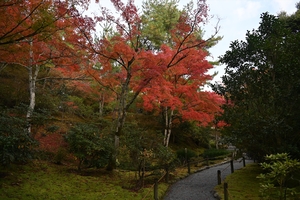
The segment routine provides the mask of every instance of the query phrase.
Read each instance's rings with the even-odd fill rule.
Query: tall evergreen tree
[[[267,154],[282,152],[287,152],[295,156],[300,156],[299,146],[300,136],[299,114],[300,94],[300,50],[299,13],[299,9],[296,13],[290,16],[284,15],[274,16],[264,12],[261,16],[261,23],[257,30],[248,31],[246,35],[246,41],[235,41],[231,43],[230,48],[220,59],[221,63],[226,65],[225,75],[222,78],[223,84],[213,84],[213,90],[225,97],[227,101],[223,108],[224,112],[222,118],[229,124],[224,130],[224,135],[238,146],[251,152],[258,158],[262,158]]]

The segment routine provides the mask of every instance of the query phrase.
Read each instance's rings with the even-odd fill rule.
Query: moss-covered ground
[[[228,185],[228,199],[233,200],[260,200],[259,187],[259,180],[256,178],[262,171],[261,167],[256,163],[252,163],[254,164],[249,164],[245,167],[235,171],[234,173],[226,177],[225,181]],[[216,192],[217,192],[222,199],[224,199],[224,183],[222,183],[222,184],[215,187]]]
[[[144,181],[144,187],[137,189],[137,172],[122,170],[117,170],[110,172],[104,169],[86,169],[79,172],[74,164],[75,163],[59,165],[49,162],[37,160],[24,165],[12,165],[8,168],[0,168],[0,200],[10,199],[35,200],[61,199],[80,200],[85,199],[92,200],[96,199],[107,200],[113,200],[117,199],[128,200],[149,200],[154,198],[154,182],[159,179],[158,186],[158,196],[161,200],[166,192],[169,186],[177,180],[184,178],[189,175],[187,166],[183,166],[171,171],[168,184],[165,182],[164,171],[152,175],[153,172],[147,172]],[[190,165],[190,173],[194,173],[206,166],[207,162],[192,162]],[[211,165],[223,160],[214,160],[208,163]]]
[[[138,190],[134,190],[135,180],[135,172],[119,171],[109,172],[103,169],[91,169],[78,172],[76,168],[69,166],[56,165],[39,161],[38,161],[25,165],[14,165],[7,169],[0,169],[0,200],[10,199],[35,200],[43,199],[44,200],[51,199],[55,200],[60,199],[69,199],[76,200],[87,199],[91,200],[98,199],[105,200],[126,199],[130,200],[139,199],[153,199],[153,184],[148,183],[145,179],[145,188]],[[159,196],[162,197],[166,190],[168,185],[162,182],[159,185]]]

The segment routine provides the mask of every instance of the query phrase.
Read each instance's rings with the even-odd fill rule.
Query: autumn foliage
[[[47,0],[42,1],[38,0],[27,1],[21,2],[17,0],[7,1],[1,3],[0,6],[1,13],[0,14],[1,20],[0,25],[1,29],[0,34],[0,61],[7,63],[16,63],[27,67],[31,65],[42,64],[49,66],[67,66],[72,65],[71,70],[78,70],[78,64],[81,62],[82,58],[78,57],[80,52],[77,50],[79,41],[82,41],[81,37],[76,30],[76,26],[80,24],[80,19],[82,19],[77,10],[73,8],[66,2]]]
[[[99,116],[103,117],[103,111],[105,106],[109,105],[109,116],[112,133],[116,139],[114,145],[118,145],[119,138],[123,133],[123,129],[129,109],[133,105],[139,106],[146,111],[154,111],[162,116],[164,120],[165,140],[164,144],[168,147],[168,142],[171,132],[173,122],[192,121],[201,126],[210,126],[222,103],[222,99],[214,93],[203,91],[203,87],[213,78],[207,72],[214,67],[208,60],[209,49],[216,40],[217,30],[210,38],[203,38],[203,25],[207,20],[207,6],[205,0],[199,0],[194,4],[189,4],[181,10],[177,8],[176,1],[149,1],[151,6],[140,12],[133,1],[110,0],[115,9],[114,13],[103,7],[101,2],[95,1],[98,9],[94,16],[85,16],[84,11],[88,8],[90,1],[86,0],[73,0],[69,1],[51,0],[34,0],[30,1],[9,0],[0,3],[0,68],[12,65],[23,66],[28,72],[29,99],[26,117],[30,133],[31,119],[35,110],[37,91],[54,80],[61,80],[63,86],[81,95],[81,97],[72,96],[61,91],[65,99],[60,101],[59,110],[63,105],[79,115],[85,108],[84,103],[99,104]],[[147,24],[162,6],[173,8],[165,12],[160,20],[171,16],[170,23],[160,23],[159,27],[154,23]],[[95,112],[95,108],[88,107],[88,113]],[[157,35],[160,39],[154,39]],[[80,117],[85,118],[83,113]],[[42,78],[40,72],[44,73]],[[43,147],[48,146],[43,143]],[[51,77],[54,74],[58,76]]]
[[[152,42],[147,39],[148,37],[143,29],[143,17],[140,16],[137,9],[131,0],[126,5],[120,1],[112,1],[119,16],[113,16],[104,8],[102,14],[96,18],[100,24],[105,21],[115,28],[116,33],[104,32],[97,42],[93,44],[90,42],[91,48],[95,54],[95,66],[91,67],[88,71],[104,88],[108,88],[112,91],[119,103],[117,104],[118,116],[116,120],[120,122],[116,128],[118,136],[125,120],[126,113],[131,104],[140,96],[143,100],[143,108],[150,111],[156,109],[168,116],[168,129],[171,129],[171,123],[172,119],[175,115],[180,117],[184,120],[189,120],[196,121],[201,125],[207,125],[214,119],[214,115],[220,111],[219,106],[222,102],[220,97],[210,92],[205,92],[200,89],[212,78],[207,71],[213,67],[207,60],[209,42],[215,37],[213,36],[205,41],[201,36],[201,24],[206,21],[207,13],[207,7],[204,1],[197,1],[196,9],[188,8],[182,11],[176,23],[168,30],[166,40],[158,49],[151,46]]]

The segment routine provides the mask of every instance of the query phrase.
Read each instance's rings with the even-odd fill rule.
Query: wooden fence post
[[[224,200],[228,200],[228,183],[224,183]]]
[[[219,170],[217,171],[217,175],[218,185],[222,184],[221,183],[221,171]]]
[[[185,159],[186,163],[188,159],[187,156],[187,148],[185,148]]]
[[[155,180],[154,189],[154,199],[157,200],[158,200],[158,182],[159,181]]]
[[[166,171],[165,178],[165,182],[168,183],[169,181],[169,165],[167,165],[165,169]]]
[[[243,155],[243,166],[245,167],[246,166],[245,161],[245,157]]]
[[[188,172],[189,175],[190,173],[190,162],[191,161],[187,160]]]
[[[231,169],[231,173],[234,173],[234,169],[233,160],[230,161]]]

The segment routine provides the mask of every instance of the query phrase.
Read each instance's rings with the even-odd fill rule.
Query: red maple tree
[[[16,64],[25,67],[28,71],[30,100],[26,116],[28,120],[29,132],[31,132],[30,119],[35,107],[36,83],[39,73],[42,68],[53,68],[59,66],[64,68],[68,67],[68,71],[73,72],[79,71],[80,65],[85,59],[85,53],[80,49],[81,45],[85,39],[79,32],[77,26],[84,26],[89,20],[84,21],[75,6],[74,2],[61,1],[57,0],[35,0],[29,1],[9,0],[0,3],[0,62],[3,68],[9,64]],[[88,2],[83,0],[76,2],[81,4]]]
[[[207,60],[207,53],[206,49],[209,45],[209,41],[213,39],[217,32],[211,38],[204,40],[199,37],[199,31],[202,24],[206,19],[207,15],[207,6],[204,0],[198,0],[194,10],[190,9],[185,12],[182,12],[177,24],[167,33],[172,36],[167,44],[163,44],[159,50],[148,48],[142,31],[143,27],[143,22],[133,1],[128,1],[126,5],[120,0],[111,0],[114,6],[117,14],[113,15],[105,8],[102,9],[102,15],[95,18],[99,23],[107,22],[113,31],[104,31],[95,44],[93,38],[89,38],[90,43],[90,47],[95,54],[96,62],[94,66],[88,69],[89,74],[93,76],[103,88],[107,88],[113,92],[117,104],[115,109],[116,113],[115,123],[113,128],[117,144],[125,121],[127,112],[129,108],[138,96],[142,94],[144,101],[144,105],[147,109],[151,109],[155,107],[162,107],[168,112],[174,112],[175,110],[181,114],[184,119],[197,120],[203,124],[208,123],[211,119],[211,115],[206,112],[214,113],[217,108],[210,104],[215,96],[198,91],[211,77],[205,73],[213,66]],[[170,129],[170,119],[167,125]]]
[[[163,114],[165,122],[164,141],[164,145],[168,147],[172,126],[173,117],[180,117],[184,120],[190,120],[197,121],[199,125],[207,125],[212,122],[216,113],[220,111],[221,102],[219,101],[220,97],[214,93],[210,92],[201,91],[201,89],[212,77],[206,73],[213,67],[207,60],[207,51],[202,47],[205,47],[205,42],[196,40],[192,38],[185,44],[180,40],[177,44],[177,48],[165,46],[159,56],[159,60],[155,54],[156,59],[154,61],[160,60],[159,64],[165,69],[162,74],[151,80],[151,83],[146,86],[142,91],[143,93],[144,107],[148,110],[158,109]],[[155,65],[155,63],[148,61],[147,63],[151,65]],[[191,48],[194,43],[197,48]],[[177,59],[172,58],[177,54]]]

